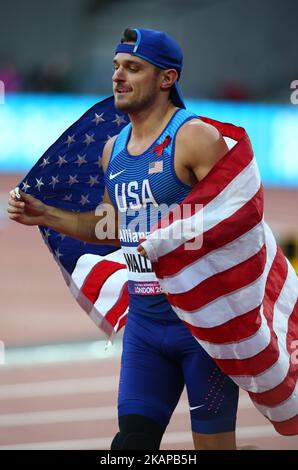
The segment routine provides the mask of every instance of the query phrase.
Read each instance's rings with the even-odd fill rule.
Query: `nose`
[[[125,79],[124,76],[124,72],[122,67],[120,65],[116,70],[115,68],[112,78],[112,80],[115,82],[123,81]]]

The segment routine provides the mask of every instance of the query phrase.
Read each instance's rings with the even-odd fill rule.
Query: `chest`
[[[178,179],[174,169],[173,154],[164,151],[162,155],[157,157],[155,152],[148,152],[140,156],[132,156],[122,151],[110,164],[106,176],[106,185],[111,199],[113,203],[122,213],[130,209],[134,210],[145,209],[151,206],[157,207],[163,204],[170,205],[174,203],[180,202],[181,197],[185,196],[189,189]]]

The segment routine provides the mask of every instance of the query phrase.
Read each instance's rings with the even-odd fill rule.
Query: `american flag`
[[[256,408],[271,421],[277,432],[286,435],[298,434],[298,356],[293,347],[298,344],[298,282],[296,273],[276,243],[274,237],[263,216],[263,190],[250,142],[244,129],[205,118],[201,118],[216,127],[223,136],[236,142],[232,149],[218,162],[204,179],[196,185],[177,211],[173,212],[152,229],[150,236],[142,244],[146,251],[163,290],[176,313],[207,352],[216,362],[222,371],[229,375],[240,387],[248,392]],[[190,205],[190,210],[184,218],[182,208]],[[191,251],[190,244],[197,241],[197,248]],[[172,236],[180,228],[181,238]]]
[[[204,179],[195,186],[182,205],[190,204],[193,213],[184,220],[170,215],[152,230],[152,235],[143,243],[162,287],[177,314],[223,371],[229,375],[243,389],[249,393],[256,407],[271,421],[278,432],[285,435],[298,434],[298,365],[292,346],[297,343],[298,335],[297,276],[281,251],[263,217],[263,191],[250,143],[244,129],[205,118],[200,118],[219,129],[222,134],[238,143],[221,159]],[[128,121],[128,117],[115,110],[112,96],[91,108],[48,149],[20,184],[21,189],[49,204],[72,211],[93,210],[101,202],[104,188],[104,179],[101,167],[101,154],[106,139],[119,132]],[[128,307],[127,274],[121,250],[108,246],[86,244],[44,227],[40,227],[41,233],[63,273],[65,280],[79,303],[101,329],[110,337],[125,324]],[[190,238],[171,237],[171,230],[186,221],[185,233],[190,234],[194,227],[202,227],[199,207],[203,207],[203,242],[195,251],[185,249]],[[202,233],[198,233],[195,238],[201,239]]]
[[[152,162],[149,163],[149,169],[148,173],[151,174],[159,173],[163,171],[163,162],[161,159],[160,161]]]
[[[101,166],[101,156],[105,142],[112,136],[119,133],[128,122],[128,117],[114,108],[114,98],[110,97],[94,106],[60,136],[58,140],[53,144],[37,162],[19,185],[20,189],[53,206],[72,211],[87,211],[94,210],[102,200],[104,189],[104,176]],[[79,303],[94,321],[109,337],[124,325],[128,308],[127,277],[125,263],[121,250],[109,245],[88,244],[71,238],[46,227],[39,227],[45,241],[62,271],[63,276],[71,291]]]

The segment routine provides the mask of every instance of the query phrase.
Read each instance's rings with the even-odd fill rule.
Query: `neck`
[[[132,125],[132,129],[130,141],[138,142],[143,140],[147,140],[156,135],[165,125],[169,120],[172,115],[177,108],[172,104],[174,103],[168,101],[168,102],[162,104],[156,105],[156,103],[150,107],[135,113],[129,114],[129,117]]]

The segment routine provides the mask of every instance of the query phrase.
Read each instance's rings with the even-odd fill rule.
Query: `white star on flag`
[[[88,135],[90,134],[85,134],[85,138],[86,137],[84,141],[83,142],[88,146],[91,144],[89,143],[95,142],[94,135],[95,134]]]
[[[23,183],[22,191],[27,192],[27,188],[28,190],[31,186],[28,184],[28,180],[27,180],[24,182]]]
[[[52,180],[49,184],[50,186],[51,184],[54,190],[56,184],[60,182],[59,180],[59,176],[57,175],[58,176],[53,177],[55,176],[51,176]]]
[[[71,187],[74,183],[78,183],[79,181],[77,179],[77,175],[74,176],[70,175],[69,176],[69,180],[67,182]]]
[[[66,154],[62,156],[58,156],[58,162],[55,163],[58,164],[60,168],[62,168],[60,167],[64,164],[67,164],[68,163],[65,157],[66,157]]]
[[[71,136],[68,135],[67,140],[65,142],[68,146],[68,147],[73,143],[75,142],[74,136],[76,135],[74,134]]]
[[[95,184],[99,184],[98,178],[99,176],[100,175],[92,176],[90,174],[88,183],[92,188]]]
[[[44,168],[45,166],[50,164],[49,159],[51,157],[46,157],[48,158],[43,158],[43,162],[39,165]]]
[[[72,200],[72,194],[68,194],[70,195],[65,195],[63,198],[64,202],[65,201],[71,202]]]
[[[44,236],[46,239],[47,241],[50,235],[51,235],[50,231],[51,230],[47,228],[47,229],[44,230]]]
[[[62,252],[61,254],[58,247],[57,251],[56,249],[55,251],[55,255],[58,259],[59,260],[61,256],[63,256]]]
[[[40,179],[36,178],[35,177],[37,184],[36,182],[35,188],[38,188],[39,192],[40,190],[42,185],[44,185],[43,181],[42,180],[42,176]]]
[[[87,163],[85,156],[86,158],[86,154],[82,156],[78,154],[77,156],[77,160],[73,163],[76,163],[78,166],[79,168],[82,164]]]
[[[81,201],[80,199],[79,204],[81,204],[83,206],[86,204],[90,203],[89,198],[88,200],[89,194],[85,195],[87,196],[81,195]]]
[[[99,116],[96,112],[95,114],[95,118],[91,121],[94,122],[95,122],[96,126],[100,123],[105,122],[105,118],[104,120],[103,117],[104,113],[101,113]]]
[[[120,116],[117,114],[115,114],[116,117],[114,121],[111,122],[118,124],[117,125],[118,127],[122,124],[126,122],[125,118],[123,117],[125,116]]]

